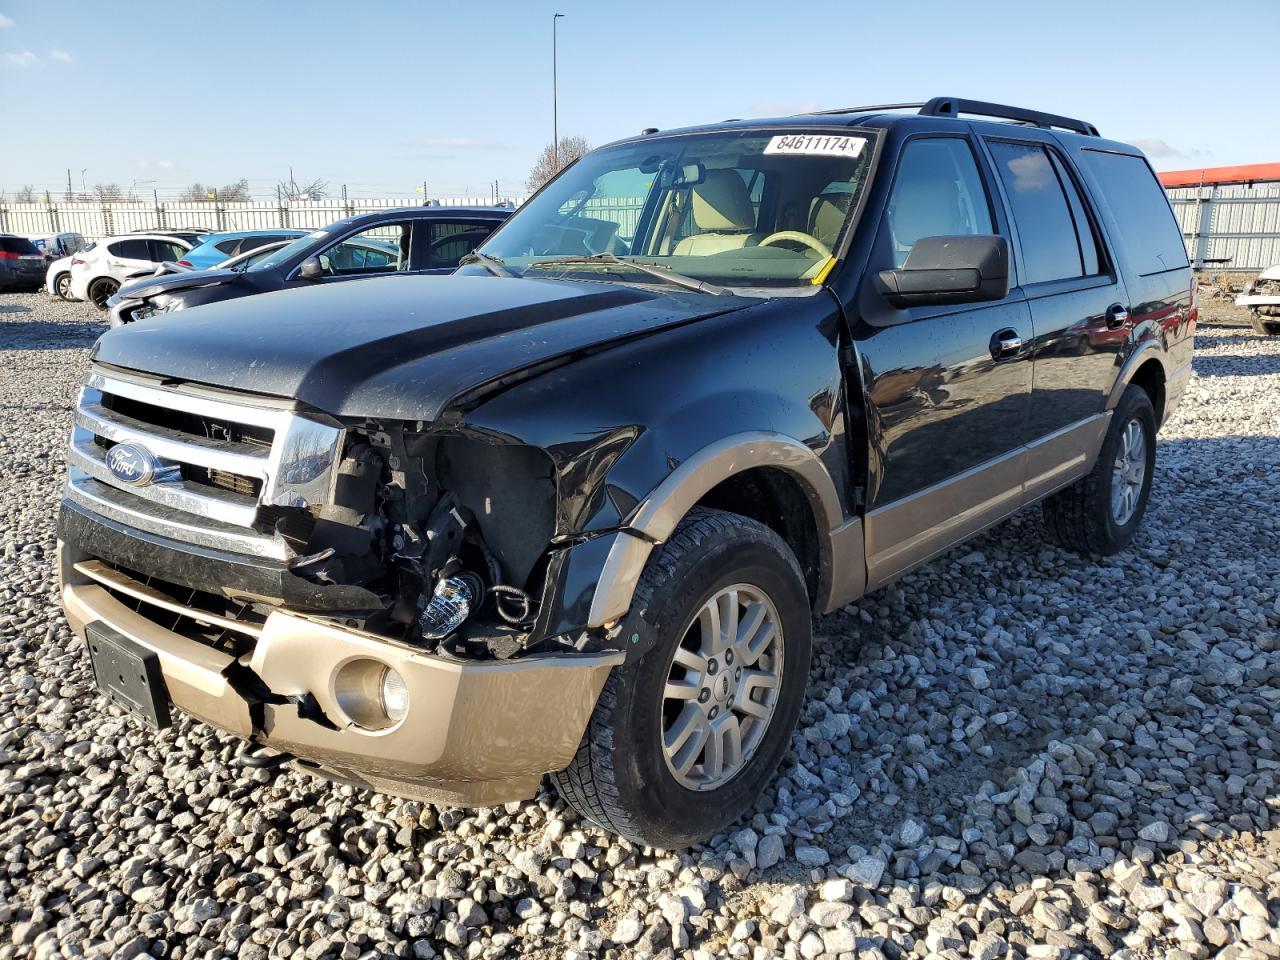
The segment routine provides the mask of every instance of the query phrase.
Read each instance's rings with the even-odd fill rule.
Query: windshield
[[[269,256],[255,262],[246,269],[250,272],[271,269],[280,265],[291,259],[295,255],[308,249],[330,235],[326,230],[319,230],[296,239],[282,247],[271,252]]]
[[[729,287],[793,287],[820,283],[825,277],[864,184],[872,153],[870,135],[741,131],[658,138],[601,149],[587,155],[523,207],[478,250],[500,260],[510,273],[537,276],[623,274],[628,281],[662,283],[663,279],[616,263],[614,257],[655,264],[685,277]],[[552,264],[557,258],[601,257],[597,263]],[[462,267],[464,273],[485,273],[483,262]]]

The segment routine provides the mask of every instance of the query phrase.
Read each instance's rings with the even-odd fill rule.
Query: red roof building
[[[1162,172],[1157,175],[1163,186],[1167,188],[1209,185],[1240,184],[1267,181],[1280,181],[1280,163],[1261,163],[1243,165],[1214,167]]]

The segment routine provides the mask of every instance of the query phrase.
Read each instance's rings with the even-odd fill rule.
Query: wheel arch
[[[800,441],[778,433],[753,432],[728,436],[705,447],[682,462],[635,508],[625,527],[630,535],[619,538],[604,565],[591,606],[590,625],[599,625],[623,615],[629,609],[635,582],[654,547],[669,538],[682,519],[696,506],[718,507],[753,517],[775,530],[796,552],[809,581],[812,605],[820,613],[860,593],[865,577],[860,518],[846,522],[834,481],[815,452]],[[765,501],[751,502],[751,492],[764,493]]]
[[[1106,410],[1114,410],[1127,387],[1132,383],[1141,387],[1148,393],[1155,411],[1157,427],[1162,426],[1166,415],[1167,382],[1168,378],[1164,350],[1157,341],[1149,341],[1134,352],[1122,368],[1109,396]]]

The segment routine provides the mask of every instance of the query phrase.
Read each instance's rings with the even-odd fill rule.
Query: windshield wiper
[[[621,258],[611,253],[603,253],[589,256],[569,256],[555,257],[530,263],[526,268],[526,272],[531,269],[547,266],[593,265],[598,264],[626,266],[678,286],[707,294],[718,295],[732,293],[728,288],[687,276],[660,265]]]
[[[479,263],[496,276],[507,278],[515,278],[516,274],[506,267],[503,260],[496,256],[478,251],[472,251],[460,259],[459,266],[468,265],[474,263]]]

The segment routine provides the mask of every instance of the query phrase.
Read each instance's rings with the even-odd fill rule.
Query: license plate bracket
[[[95,680],[100,691],[127,712],[157,730],[165,729],[172,725],[170,702],[157,655],[104,623],[95,621],[86,625],[86,640]]]

